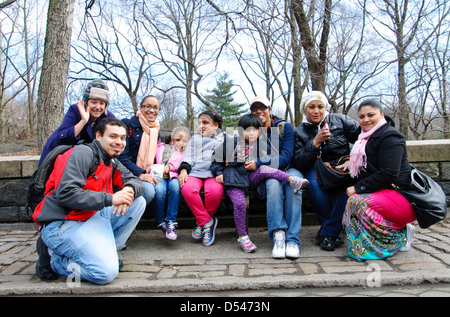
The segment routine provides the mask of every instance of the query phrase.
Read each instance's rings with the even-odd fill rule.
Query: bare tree
[[[425,70],[436,88],[430,92],[430,98],[436,107],[438,114],[443,119],[442,136],[447,139],[450,138],[450,85],[449,81],[450,73],[450,23],[448,19],[444,20],[441,18],[448,16],[449,12],[449,6],[446,4],[439,9],[437,18],[438,20],[447,21],[443,24],[438,26],[435,37],[433,37],[429,47],[429,49],[431,56]]]
[[[6,9],[2,9],[2,16],[4,13],[7,17],[1,20],[2,29],[0,32],[2,38],[1,49],[2,70],[0,71],[1,85],[0,97],[2,101],[0,105],[0,118],[5,119],[9,119],[6,117],[2,117],[1,113],[8,107],[12,106],[16,109],[21,105],[27,105],[25,111],[26,115],[21,115],[22,119],[28,123],[27,135],[33,134],[35,113],[35,96],[40,68],[39,64],[41,56],[41,44],[40,23],[30,19],[32,10],[36,16],[41,17],[42,11],[36,8],[36,1],[23,0],[18,2]],[[22,97],[21,95],[24,90],[26,93],[27,102],[22,102]],[[0,123],[0,133],[3,132],[2,124],[3,120]],[[34,24],[35,30],[30,29]],[[10,103],[13,99],[15,103]]]
[[[285,1],[286,18],[289,23],[291,34],[292,58],[292,68],[293,90],[294,95],[293,99],[294,109],[295,118],[294,125],[297,126],[301,124],[303,120],[303,115],[301,112],[300,106],[303,94],[305,90],[310,79],[309,73],[302,65],[302,61],[303,59],[301,42],[300,40],[298,27],[296,23],[294,10],[292,5],[290,5],[290,0]],[[304,75],[302,81],[302,70]]]
[[[24,58],[26,65],[26,74],[22,77],[26,84],[28,111],[28,124],[30,133],[33,133],[35,122],[35,94],[37,89],[39,70],[40,72],[41,48],[41,36],[38,24],[36,27],[36,33],[30,37],[31,32],[29,29],[29,21],[33,6],[37,8],[37,3],[31,4],[26,0],[24,0],[22,8],[23,14],[23,30]],[[38,11],[38,18],[40,15]]]
[[[327,77],[327,89],[333,112],[340,111],[346,115],[360,99],[363,92],[365,96],[371,91],[375,91],[375,95],[379,95],[380,92],[375,88],[379,81],[378,77],[390,64],[384,61],[386,58],[386,52],[379,48],[379,41],[371,35],[369,28],[366,22],[366,12],[353,4],[347,3],[338,3],[334,9],[334,18],[332,19],[329,43],[329,56],[327,66],[328,70]]]
[[[185,109],[185,96],[181,96],[181,90],[171,90],[166,93],[159,95],[158,93],[157,96],[160,101],[160,109],[158,117],[159,123],[160,121],[160,126],[168,130],[172,130],[178,126],[184,125],[185,114],[184,116],[183,112]]]
[[[154,46],[148,50],[174,78],[178,81],[179,85],[172,87],[172,89],[183,89],[186,93],[186,102],[187,124],[189,129],[194,130],[194,119],[193,96],[197,97],[203,104],[212,109],[212,105],[202,97],[202,93],[199,89],[200,83],[203,79],[214,71],[223,48],[228,42],[227,34],[223,35],[221,25],[224,19],[208,4],[201,0],[161,0],[156,2],[140,1],[135,2],[136,15],[142,16],[142,24],[147,31],[148,35],[152,37]]]
[[[74,0],[50,0],[48,9],[46,38],[45,38],[43,62],[38,93],[37,113],[38,131],[37,135],[38,141],[38,149],[41,153],[44,144],[49,135],[58,127],[63,116],[64,102],[64,96],[70,58],[70,44],[72,31],[73,21]]]
[[[261,78],[266,82],[266,97],[270,98],[273,102],[276,98],[275,88],[278,88],[283,103],[286,107],[285,114],[286,118],[290,117],[293,123],[295,120],[294,115],[290,106],[292,81],[292,67],[291,30],[286,22],[286,10],[276,1],[267,1],[266,3],[257,5],[254,3],[248,6],[246,10],[240,14],[246,22],[247,28],[249,32],[248,37],[254,39],[256,49],[255,52],[257,58],[253,62],[250,58],[247,63],[252,62],[259,66]]]
[[[6,0],[8,1],[4,1],[0,2],[0,9],[3,9],[7,7],[17,1],[18,0]]]
[[[290,118],[292,122],[301,123],[301,115],[299,109],[301,97],[297,94],[301,86],[301,73],[302,69],[300,61],[301,54],[293,57],[293,46],[292,34],[296,34],[297,30],[296,24],[290,16],[289,8],[284,2],[276,1],[257,2],[253,1],[240,1],[227,11],[214,3],[214,7],[220,13],[232,21],[233,29],[236,35],[228,48],[232,54],[246,80],[250,86],[252,90],[243,92],[248,101],[256,95],[263,94],[274,102],[278,99],[282,99],[282,103],[276,103],[284,108],[284,118]],[[295,114],[291,108],[291,102],[294,98],[294,107]],[[228,3],[222,2],[221,6],[226,7]],[[258,91],[262,85],[265,90]]]
[[[411,60],[422,48],[435,33],[437,28],[442,23],[442,19],[427,30],[424,26],[427,18],[434,14],[442,4],[435,2],[424,0],[385,0],[381,1],[371,1],[372,6],[367,6],[364,0],[364,6],[377,23],[375,29],[381,38],[392,45],[396,52],[396,56],[395,63],[397,64],[398,96],[399,119],[400,123],[399,129],[408,139],[409,128],[408,126],[410,110],[408,104],[407,88],[408,84],[406,69]],[[419,39],[418,34],[426,34]]]
[[[19,54],[20,41],[18,39],[20,32],[19,27],[20,21],[20,11],[15,8],[3,9],[0,24],[0,32],[1,36],[0,47],[1,52],[0,59],[0,139],[4,139],[4,122],[3,113],[7,104],[14,100],[26,87],[23,82],[24,71],[16,61],[16,58]]]
[[[323,10],[322,33],[321,31],[320,42],[316,46],[315,36],[310,26],[310,18],[313,11],[316,10],[316,1],[311,1],[309,8],[309,13],[306,13],[305,8],[305,4],[303,0],[291,0],[290,4],[296,20],[300,34],[301,42],[303,49],[306,58],[312,86],[312,90],[317,90],[325,92],[327,57],[328,41],[329,37],[332,11],[332,0],[325,0]]]
[[[72,46],[75,52],[70,73],[71,79],[80,80],[89,80],[95,77],[116,83],[123,88],[130,99],[133,111],[138,111],[138,95],[144,96],[148,94],[153,86],[152,66],[146,46],[149,45],[141,35],[140,24],[128,13],[129,5],[109,2],[104,2],[92,7],[85,19],[77,41]],[[122,10],[117,7],[123,5]],[[98,10],[94,14],[92,10]]]

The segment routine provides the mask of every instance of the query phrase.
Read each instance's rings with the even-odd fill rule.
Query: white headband
[[[322,92],[318,91],[312,91],[308,93],[304,95],[303,94],[302,100],[300,106],[301,111],[304,115],[306,108],[310,102],[315,101],[321,101],[325,106],[327,111],[329,109],[329,105],[328,100],[324,94]]]

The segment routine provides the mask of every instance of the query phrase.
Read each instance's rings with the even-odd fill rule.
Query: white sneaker
[[[281,259],[286,257],[286,251],[285,236],[285,232],[282,230],[278,230],[274,232],[274,246],[272,252],[272,258]]]
[[[296,259],[300,257],[300,252],[299,247],[296,243],[292,242],[288,242],[286,245],[286,256],[287,258]]]
[[[411,249],[412,238],[414,234],[415,230],[415,226],[411,224],[407,224],[406,226],[407,230],[407,235],[406,233],[407,238],[407,242],[405,246],[400,249],[401,252],[405,252]]]

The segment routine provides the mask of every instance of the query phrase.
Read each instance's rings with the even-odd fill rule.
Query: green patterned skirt
[[[368,194],[352,195],[349,199],[343,217],[343,224],[347,234],[347,250],[348,256],[357,261],[384,259],[397,253],[407,242],[406,233],[406,227],[398,228],[371,207],[372,200],[381,199],[376,194]]]

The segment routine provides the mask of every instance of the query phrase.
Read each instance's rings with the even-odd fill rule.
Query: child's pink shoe
[[[238,240],[238,241],[243,249],[244,252],[249,253],[255,251],[257,248],[251,241],[248,236],[247,234],[246,236],[240,237]]]

